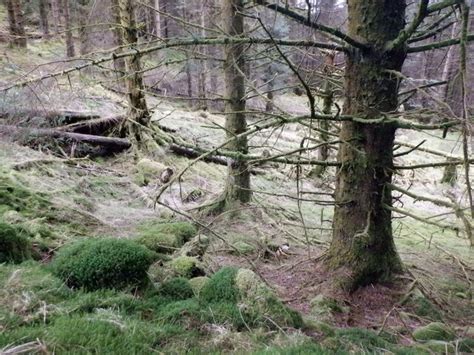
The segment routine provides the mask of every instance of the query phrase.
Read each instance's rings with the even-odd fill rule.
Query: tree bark
[[[66,51],[67,57],[74,57],[75,55],[75,51],[73,35],[71,20],[70,13],[70,7],[69,0],[63,0],[62,3],[63,13],[65,25],[66,33]]]
[[[226,121],[225,126],[228,138],[231,138],[238,134],[245,132],[247,127],[245,113],[246,103],[245,98],[245,61],[244,52],[245,46],[241,45],[226,45],[225,52],[224,75],[226,104],[225,108],[226,116]],[[250,181],[250,173],[248,165],[245,161],[236,159],[229,161],[228,168],[228,178],[226,190],[226,198],[227,202],[231,202],[238,201],[244,203],[249,202],[251,198]],[[223,5],[223,17],[225,22],[223,25],[224,32],[230,36],[241,36],[244,32],[244,19],[241,14],[243,11],[243,0],[224,0]],[[228,145],[227,149],[235,151],[244,154],[248,154],[248,146],[247,137],[235,140]]]
[[[89,0],[78,0],[78,15],[79,35],[80,45],[79,50],[81,57],[89,53],[88,23],[89,9]]]
[[[26,48],[27,44],[26,34],[24,27],[24,18],[23,13],[22,4],[21,0],[8,0],[6,1],[10,33],[10,45],[13,47],[17,47]]]
[[[41,27],[45,38],[49,38],[50,33],[49,28],[48,11],[49,5],[49,1],[47,0],[40,0],[39,3],[39,10]]]
[[[339,276],[336,287],[351,291],[362,285],[390,279],[393,274],[401,271],[401,263],[394,244],[391,221],[391,212],[384,206],[391,206],[391,190],[387,185],[392,181],[393,165],[393,148],[395,128],[392,124],[369,124],[350,122],[343,122],[340,136],[342,143],[337,158],[342,165],[338,172],[335,196],[336,204],[333,223],[333,237],[325,262]],[[381,113],[394,111],[397,107],[398,79],[386,70],[400,71],[406,57],[405,46],[389,50],[384,49],[388,41],[395,39],[405,24],[405,0],[380,1],[348,0],[349,20],[349,35],[369,46],[369,50],[352,48],[346,59],[344,113],[361,117],[371,118],[380,117]]]

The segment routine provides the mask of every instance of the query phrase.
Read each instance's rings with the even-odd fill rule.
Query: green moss
[[[239,296],[237,288],[235,286],[235,279],[238,269],[230,267],[224,267],[212,276],[209,282],[205,285],[201,291],[200,296],[201,299],[206,302],[227,302],[236,303]]]
[[[340,303],[335,299],[326,296],[322,294],[320,294],[313,298],[310,303],[311,305],[311,313],[315,316],[321,318],[327,318],[331,317],[332,313],[348,313],[349,311],[348,307]]]
[[[200,277],[195,277],[190,279],[189,282],[193,291],[196,296],[200,296],[199,295],[201,291],[208,282],[209,282],[210,278],[205,276],[198,276]]]
[[[464,339],[460,339],[456,344],[459,351],[469,353],[474,353],[474,339],[470,338],[466,338]]]
[[[394,346],[393,339],[388,339],[385,337],[377,335],[375,332],[369,330],[357,328],[349,328],[345,329],[340,329],[336,331],[335,338],[339,344],[338,350],[343,350],[357,353],[360,352],[378,352],[384,349],[389,350]]]
[[[19,263],[30,258],[31,258],[31,245],[28,239],[24,235],[20,229],[7,224],[0,221],[0,263]]]
[[[304,355],[308,354],[319,355],[326,355],[335,354],[332,352],[324,349],[318,344],[309,341],[302,343],[304,344],[288,347],[271,347],[264,350],[257,351],[252,354],[259,355],[291,355]]]
[[[255,246],[252,245],[243,241],[238,241],[232,244],[233,246],[236,250],[232,250],[232,252],[242,255],[246,255],[249,254],[254,253],[256,249]]]
[[[186,222],[148,222],[139,226],[139,233],[137,237],[137,242],[156,252],[169,253],[175,251],[196,235],[197,231],[195,227],[191,224]]]
[[[413,336],[416,340],[420,341],[437,340],[446,341],[450,341],[455,339],[455,333],[453,329],[446,325],[442,323],[438,322],[434,322],[422,327],[417,329],[413,332]]]
[[[316,320],[310,317],[304,317],[303,320],[305,328],[321,333],[326,336],[334,336],[335,334],[335,330],[333,327],[326,323],[319,320]]]
[[[184,278],[175,278],[165,282],[159,287],[159,291],[160,295],[173,300],[183,300],[194,297],[194,293],[190,284],[188,280]]]
[[[147,270],[153,260],[153,254],[145,248],[131,241],[127,240],[113,239],[106,238],[104,239],[90,239],[78,242],[68,246],[64,247],[54,259],[51,268],[52,272],[57,276],[64,280],[68,286],[76,288],[83,288],[87,290],[93,290],[103,288],[121,288],[142,285],[147,279]]]
[[[205,274],[201,267],[199,261],[194,257],[184,256],[180,256],[170,261],[170,265],[172,269],[176,274],[176,275],[181,276],[186,278],[190,278],[199,276],[203,276]]]
[[[49,220],[56,220],[56,212],[57,212],[51,203],[49,198],[46,194],[33,191],[26,186],[22,184],[14,173],[3,170],[0,170],[0,215],[12,210],[19,213],[23,217],[34,218],[43,217]]]
[[[303,326],[303,322],[299,313],[287,307],[276,297],[272,291],[253,271],[246,269],[239,269],[235,277],[235,287],[237,288],[241,304],[243,303],[245,312],[252,317],[257,319],[262,323],[272,327],[276,324],[281,327],[286,326],[299,328]]]
[[[422,347],[430,352],[430,354],[455,354],[455,347],[452,343],[444,341],[438,340],[430,340],[425,343],[424,343]]]

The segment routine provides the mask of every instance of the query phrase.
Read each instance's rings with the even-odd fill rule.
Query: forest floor
[[[296,173],[293,167],[282,164],[256,166],[251,185],[255,191],[252,203],[236,211],[207,218],[195,212],[195,208],[217,198],[224,188],[226,167],[201,161],[190,167],[179,182],[172,185],[162,197],[162,203],[171,207],[154,206],[154,197],[161,184],[157,176],[143,180],[143,172],[132,153],[127,152],[108,158],[76,158],[50,142],[26,142],[24,138],[2,134],[0,138],[0,193],[12,193],[16,189],[28,192],[16,214],[0,195],[0,217],[34,231],[34,241],[40,253],[40,259],[16,265],[0,264],[0,353],[178,353],[189,352],[322,353],[469,353],[473,343],[465,340],[474,336],[474,305],[473,301],[474,257],[465,234],[395,214],[394,226],[396,245],[407,271],[391,284],[369,285],[331,305],[315,302],[320,286],[329,277],[319,261],[330,243],[332,210],[330,195],[334,188],[334,170],[329,168],[321,178],[312,177],[310,168],[303,169],[297,190]],[[116,291],[105,293],[72,292],[48,272],[48,264],[62,246],[83,238],[108,236],[135,239],[148,223],[159,220],[183,220],[183,216],[173,210],[183,211],[202,227],[198,233],[208,235],[212,241],[202,261],[208,276],[225,266],[254,269],[285,304],[304,315],[305,325],[301,330],[289,328],[237,329],[227,322],[194,321],[183,325],[181,318],[171,321],[159,312],[152,316],[142,310],[154,307],[143,295]],[[91,82],[85,76],[71,80],[63,78],[25,89],[9,91],[0,98],[0,112],[7,113],[0,123],[24,123],[48,126],[41,114],[51,110],[77,110],[107,116],[123,113],[126,105],[123,97]],[[150,96],[149,102],[154,111],[153,121],[172,130],[173,134],[204,148],[211,148],[223,140],[223,116]],[[0,79],[2,85],[30,71],[42,71],[40,64],[54,60],[63,47],[54,41],[48,44],[31,42],[26,56],[1,44]],[[458,182],[452,186],[440,183],[442,173],[440,169],[401,170],[395,177],[395,183],[416,193],[446,200],[463,200],[463,176],[460,168]],[[256,155],[268,149],[272,154],[298,148],[308,130],[294,125],[271,134],[263,133],[250,139]],[[451,210],[401,195],[396,204],[430,221],[455,227],[462,225]],[[460,155],[459,137],[453,132],[442,140],[439,133],[431,135],[412,131],[400,131],[397,140],[414,144],[427,140],[423,147]],[[421,341],[412,337],[415,330],[433,322],[442,322],[456,333],[445,340]],[[162,149],[149,159],[176,172],[188,167],[190,160]],[[306,109],[304,97],[287,94],[276,97],[276,106],[298,115]],[[427,163],[426,155],[416,151],[396,161],[401,164]],[[27,204],[37,196],[47,200],[55,217]],[[290,244],[289,255],[279,258],[267,249],[278,245]],[[58,71],[66,64],[59,62],[43,70]],[[183,318],[190,317],[185,308],[177,314]],[[306,200],[298,203],[296,197],[299,191]],[[67,328],[81,328],[76,335]],[[98,321],[102,327],[89,325]]]

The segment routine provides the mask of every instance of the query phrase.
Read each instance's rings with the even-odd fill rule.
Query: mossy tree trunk
[[[228,139],[232,138],[241,133],[245,132],[247,128],[245,113],[246,106],[245,95],[245,58],[244,53],[245,49],[245,45],[227,45],[225,49],[224,77],[225,85],[225,97],[227,101],[225,106],[226,120],[225,126]],[[228,165],[228,178],[226,190],[226,200],[228,204],[236,201],[244,203],[249,202],[251,198],[250,181],[250,173],[248,165],[245,161],[236,159],[231,159]],[[223,26],[225,33],[229,36],[241,36],[244,32],[244,19],[242,15],[243,9],[243,0],[223,0],[223,17],[224,21]],[[248,146],[247,137],[235,140],[228,144],[226,148],[243,154],[248,154]]]
[[[387,280],[395,273],[400,272],[402,266],[394,244],[391,221],[391,213],[384,205],[391,206],[392,202],[391,191],[387,186],[392,180],[393,164],[393,145],[396,128],[391,124],[369,124],[344,121],[339,138],[346,143],[340,145],[338,159],[342,165],[338,172],[335,196],[336,202],[333,225],[334,229],[331,245],[325,263],[338,274],[337,286],[349,291],[365,284]],[[366,45],[367,49],[352,48],[347,57],[345,79],[345,97],[344,114],[370,119],[380,117],[381,113],[394,111],[397,107],[397,96],[399,83],[396,76],[390,74],[388,70],[400,71],[406,57],[405,45],[386,50],[388,41],[395,39],[405,25],[405,0],[378,1],[374,0],[348,0],[349,20],[349,35]]]

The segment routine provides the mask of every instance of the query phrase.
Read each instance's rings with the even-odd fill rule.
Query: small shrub
[[[175,300],[183,300],[194,297],[194,293],[188,280],[184,278],[175,278],[170,280],[163,283],[159,288],[159,293],[163,296]]]
[[[52,272],[66,282],[68,286],[92,290],[104,288],[120,289],[130,286],[137,286],[143,284],[147,279],[147,270],[153,260],[153,253],[148,250],[144,247],[128,240],[112,239],[107,238],[105,239],[90,239],[79,242],[63,248],[57,256],[55,257],[51,266]]]
[[[31,246],[29,241],[24,235],[21,230],[10,225],[0,221],[0,263],[19,263],[30,258],[31,258]]]

